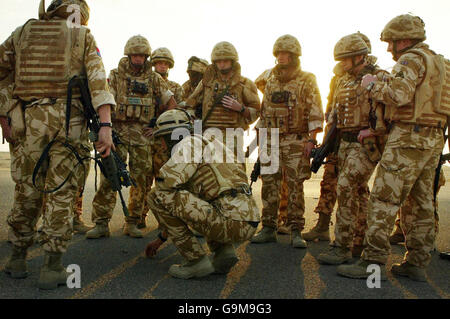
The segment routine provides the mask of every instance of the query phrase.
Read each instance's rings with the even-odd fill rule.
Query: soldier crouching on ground
[[[181,265],[172,265],[168,271],[171,276],[184,279],[207,276],[213,272],[227,274],[238,261],[233,244],[249,240],[254,234],[259,223],[260,215],[248,184],[248,179],[242,167],[233,156],[233,151],[228,149],[219,140],[209,141],[201,136],[191,134],[193,130],[191,119],[188,113],[179,109],[166,111],[158,118],[154,138],[160,139],[167,152],[172,155],[161,169],[154,188],[148,198],[149,205],[159,223],[161,232],[156,240],[148,244],[146,252],[147,256],[154,256],[164,241],[171,240],[186,261]],[[211,251],[214,255],[211,263],[201,245],[188,227],[204,235]],[[222,153],[228,158],[234,158],[234,162],[223,163]],[[187,136],[180,142],[178,132],[183,132]]]

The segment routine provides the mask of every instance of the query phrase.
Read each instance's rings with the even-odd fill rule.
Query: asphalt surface
[[[246,242],[237,248],[240,261],[227,276],[221,275],[212,275],[205,278],[189,280],[172,279],[167,273],[170,265],[183,261],[172,244],[166,243],[155,258],[150,259],[145,257],[143,252],[147,243],[157,237],[156,220],[151,216],[143,239],[133,239],[122,235],[121,230],[124,218],[118,201],[111,224],[112,235],[109,239],[86,240],[83,235],[75,235],[68,250],[63,259],[64,265],[77,264],[81,268],[81,289],[61,287],[53,291],[40,291],[36,286],[40,267],[43,262],[43,251],[36,245],[29,250],[28,264],[31,274],[27,279],[17,280],[9,278],[5,273],[0,272],[0,298],[63,298],[80,299],[84,298],[153,299],[219,299],[223,298],[244,299],[274,298],[279,299],[318,298],[342,299],[363,298],[392,299],[450,298],[450,261],[442,260],[435,251],[427,273],[428,279],[427,283],[418,283],[405,278],[394,277],[388,272],[389,280],[381,283],[381,288],[369,289],[365,280],[352,280],[337,276],[335,266],[326,266],[318,264],[316,257],[328,248],[328,242],[310,243],[308,249],[295,249],[291,247],[289,236],[279,234],[278,243],[257,245]],[[6,216],[11,207],[13,199],[13,185],[7,168],[3,165],[0,170],[0,271],[5,267],[11,246],[7,241]],[[441,220],[441,228],[437,243],[437,250],[442,251],[450,251],[450,182],[441,191],[439,200]],[[306,208],[306,230],[310,229],[317,221],[313,210],[318,201],[319,191],[320,175],[316,175],[305,184]],[[94,191],[93,171],[91,171],[84,198],[84,219],[89,222]],[[394,262],[400,262],[405,251],[404,246],[394,246],[387,268]],[[260,180],[253,188],[260,206]],[[450,170],[447,166],[446,173],[450,177]],[[128,189],[124,195],[128,198]]]

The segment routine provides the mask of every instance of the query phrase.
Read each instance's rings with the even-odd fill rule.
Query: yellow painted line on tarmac
[[[433,289],[444,299],[450,299],[450,294],[441,289],[438,285],[427,276],[428,282]]]
[[[153,295],[153,293],[160,284],[167,279],[171,277],[169,276],[171,275],[167,274],[156,283],[155,284],[152,288],[143,295],[142,295],[140,299],[155,299],[155,297]]]
[[[403,286],[401,284],[396,278],[390,271],[387,271],[387,276],[392,285],[397,288],[402,292],[405,299],[419,299],[419,297],[413,293]]]
[[[145,258],[143,253],[139,254],[139,255],[128,261],[123,263],[98,279],[91,283],[87,286],[69,298],[70,299],[82,299],[87,298],[97,291],[99,289],[105,286],[107,283],[116,278],[124,272],[129,268],[135,266],[140,259]]]
[[[308,251],[302,260],[301,266],[304,277],[304,289],[305,293],[304,298],[307,299],[317,299],[321,297],[322,292],[326,289],[326,285],[320,277],[319,272],[320,265],[316,259],[315,259]]]
[[[246,251],[249,242],[246,242],[239,247],[236,251],[237,256],[240,260],[231,270],[228,274],[226,282],[224,287],[220,294],[220,299],[227,299],[231,294],[234,290],[236,285],[240,282],[241,278],[245,275],[251,263],[251,257]]]

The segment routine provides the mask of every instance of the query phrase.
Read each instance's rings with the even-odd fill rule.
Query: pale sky
[[[379,58],[379,65],[383,68],[390,70],[394,64],[391,54],[386,51],[387,45],[379,40],[381,31],[389,20],[400,14],[411,13],[419,16],[426,22],[427,42],[433,50],[450,58],[450,42],[447,37],[450,30],[450,0],[388,0],[366,1],[344,0],[333,1],[275,0],[162,0],[158,1],[140,0],[87,0],[91,10],[89,27],[97,41],[107,72],[116,67],[123,54],[125,43],[132,36],[138,34],[144,35],[149,41],[153,50],[159,47],[168,47],[174,56],[176,66],[169,72],[169,79],[182,84],[189,78],[186,73],[187,61],[192,54],[210,61],[211,51],[215,44],[221,41],[230,41],[238,51],[243,75],[253,80],[265,70],[274,66],[275,60],[272,54],[273,44],[278,37],[285,34],[291,34],[298,38],[302,46],[303,55],[301,61],[303,70],[316,74],[324,106],[334,65],[333,50],[336,43],[342,36],[359,31],[364,33],[371,39],[373,50],[372,54]],[[16,27],[23,25],[29,18],[37,18],[38,12],[39,0],[1,0],[2,8],[0,23],[0,41],[4,41]],[[0,151],[7,151],[6,145],[0,145]],[[47,7],[52,0],[46,0]]]

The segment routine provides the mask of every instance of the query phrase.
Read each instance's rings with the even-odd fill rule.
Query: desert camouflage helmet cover
[[[277,39],[274,45],[273,50],[273,54],[275,57],[279,54],[277,53],[281,51],[289,52],[297,56],[301,56],[302,54],[301,46],[298,40],[298,39],[291,35],[286,34],[282,36]]]
[[[361,37],[363,39],[367,46],[369,50],[368,54],[371,54],[372,49],[371,44],[371,42],[369,38],[364,34],[359,31],[358,32],[354,34],[357,35]]]
[[[205,72],[206,68],[209,64],[208,61],[199,58],[195,56],[192,56],[188,61],[188,65],[187,72],[192,71],[198,72],[203,74]]]
[[[191,119],[186,111],[179,109],[173,109],[165,112],[158,117],[156,124],[155,130],[153,136],[158,137],[165,135],[171,134],[175,129],[180,128],[185,128],[191,131],[192,127]]]
[[[211,60],[213,63],[218,60],[226,60],[228,59],[233,61],[236,62],[239,60],[238,54],[236,49],[231,43],[227,42],[223,42],[217,43],[214,47],[212,51],[211,58]]]
[[[174,66],[174,59],[172,54],[170,50],[164,47],[160,48],[159,48],[153,51],[152,56],[152,65],[154,65],[159,61],[165,61],[169,63],[169,68],[173,68]]]
[[[50,18],[54,16],[58,16],[62,18],[67,18],[74,14],[74,10],[68,10],[68,6],[74,5],[79,7],[81,18],[81,24],[86,26],[88,23],[90,15],[90,9],[88,5],[85,0],[53,0],[45,12],[45,0],[41,0],[39,11],[39,18],[41,19]]]
[[[385,27],[381,34],[381,40],[386,42],[390,41],[394,41],[406,39],[416,39],[422,41],[426,39],[425,23],[423,21],[420,17],[407,14],[396,17],[389,22]]]
[[[134,54],[142,54],[147,56],[151,56],[151,48],[149,43],[147,39],[141,35],[137,35],[132,37],[127,41],[124,51],[124,55],[128,56]]]
[[[369,51],[368,47],[364,40],[357,34],[351,34],[340,39],[337,43],[334,50],[334,57],[336,61],[338,61],[348,57],[351,57],[361,55],[367,55]]]

